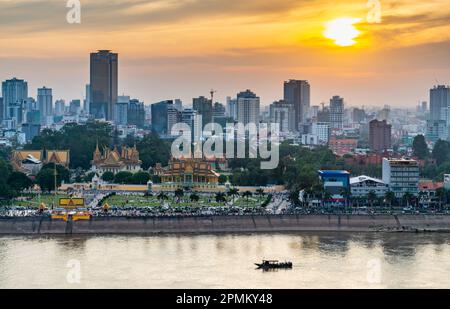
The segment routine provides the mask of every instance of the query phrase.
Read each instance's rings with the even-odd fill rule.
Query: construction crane
[[[211,103],[214,105],[214,94],[217,93],[217,90],[210,89],[212,90],[210,90],[211,99]]]

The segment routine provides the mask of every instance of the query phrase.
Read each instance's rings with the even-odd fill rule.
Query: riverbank
[[[426,215],[400,215],[396,216],[384,215],[377,216],[361,215],[309,215],[305,216],[299,215],[262,215],[258,216],[221,216],[187,217],[137,218],[113,217],[95,217],[88,221],[67,222],[40,217],[20,218],[0,218],[0,235],[38,235],[77,234],[81,235],[98,234],[140,234],[183,233],[246,233],[269,232],[295,232],[318,231],[355,232],[450,232],[450,216]]]

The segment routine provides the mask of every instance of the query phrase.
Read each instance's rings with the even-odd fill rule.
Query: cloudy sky
[[[16,77],[28,80],[30,95],[35,96],[37,87],[46,86],[54,88],[54,97],[68,100],[84,97],[84,85],[89,82],[89,53],[99,49],[110,49],[119,53],[119,91],[150,103],[165,99],[180,98],[187,104],[191,104],[192,96],[208,95],[210,88],[217,89],[220,101],[248,88],[259,94],[264,105],[282,97],[282,81],[289,79],[308,79],[312,86],[312,105],[328,101],[332,95],[342,95],[349,105],[358,106],[385,105],[414,107],[420,100],[428,100],[428,89],[437,83],[450,84],[450,8],[448,0],[381,0],[382,23],[369,23],[367,17],[372,8],[367,6],[369,0],[146,0],[81,0],[81,24],[69,24],[66,19],[68,10],[66,0],[0,0],[0,80]],[[343,17],[359,19],[354,26],[359,33],[353,46],[338,46],[323,34],[329,21]]]

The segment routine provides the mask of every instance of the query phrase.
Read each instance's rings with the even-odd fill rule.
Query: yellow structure
[[[162,170],[159,164],[155,171],[161,178],[162,184],[173,184],[181,186],[193,187],[206,185],[209,186],[217,186],[219,182],[219,178],[220,174],[216,172],[208,161],[202,159],[186,158],[176,159],[172,158],[169,163],[168,167]]]
[[[51,215],[52,220],[62,220],[66,222],[71,221],[73,221],[90,220],[92,216],[90,212],[86,211],[76,211],[72,212],[62,211],[53,211]]]
[[[85,202],[84,198],[60,198],[59,202],[59,206],[63,207],[64,208],[81,208],[85,206]]]

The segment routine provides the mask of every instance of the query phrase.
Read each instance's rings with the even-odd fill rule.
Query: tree
[[[46,191],[50,192],[55,190],[55,170],[56,172],[56,184],[58,188],[63,183],[70,183],[70,171],[66,168],[64,166],[52,163],[49,163],[42,167],[42,168],[36,177],[36,181],[39,185],[42,191]]]
[[[182,188],[178,188],[175,192],[174,194],[178,201],[184,196],[184,190]]]
[[[163,192],[160,192],[157,197],[157,199],[161,201],[168,200],[168,196]]]
[[[433,149],[432,154],[433,158],[435,159],[438,166],[439,166],[445,162],[450,160],[450,143],[446,141],[440,140],[438,140],[435,145]]]
[[[227,195],[232,197],[233,204],[235,201],[236,196],[239,196],[239,189],[235,188],[230,188],[230,189],[227,194]]]
[[[140,154],[140,158],[142,161],[142,168],[145,170],[156,165],[156,163],[160,163],[166,165],[170,158],[171,146],[168,142],[161,140],[156,134],[152,133],[145,136],[142,140],[137,143],[137,148]]]
[[[196,203],[194,202],[198,202],[200,199],[199,195],[194,192],[194,193],[191,194],[189,198],[190,198],[191,202]]]
[[[389,204],[390,208],[392,208],[392,205],[396,198],[395,193],[391,191],[387,191],[389,192],[386,192],[385,197],[386,202]]]
[[[422,160],[426,159],[429,155],[429,151],[428,146],[426,142],[425,137],[422,135],[418,135],[414,138],[413,145],[413,155],[419,159]]]
[[[246,199],[247,203],[247,207],[249,203],[249,198],[253,196],[253,195],[250,191],[246,191],[241,195]]]
[[[114,183],[119,184],[129,184],[132,182],[133,174],[130,172],[123,171],[118,173],[114,176]]]
[[[34,137],[31,143],[25,145],[25,149],[30,150],[55,149],[70,150],[70,166],[72,169],[81,168],[85,170],[90,169],[90,163],[93,158],[93,154],[96,147],[97,143],[101,146],[109,146],[112,140],[111,135],[112,128],[108,123],[96,122],[89,122],[82,125],[73,123],[67,124],[59,131],[48,129],[44,129],[38,136]]]
[[[140,172],[135,173],[132,177],[132,183],[135,184],[142,185],[147,184],[150,179],[150,174],[147,172],[140,171],[142,172]]]
[[[115,176],[113,175],[115,174],[109,171],[106,172],[104,172],[101,178],[102,178],[102,180],[106,182],[110,182],[114,181]]]
[[[225,203],[227,201],[226,198],[225,194],[221,192],[220,192],[215,195],[215,199],[217,203]]]
[[[222,185],[226,183],[228,178],[226,178],[228,177],[224,175],[220,175],[218,181],[220,182],[218,183]]]
[[[406,204],[407,207],[409,207],[412,199],[413,197],[413,196],[410,192],[406,192],[403,196],[403,200]]]
[[[25,175],[24,173],[18,172],[12,172],[8,178],[8,185],[14,190],[18,192],[20,192],[26,189],[29,189],[33,184],[33,183],[30,178]]]
[[[375,192],[374,191],[370,191],[367,196],[367,200],[368,200],[371,207],[372,209],[373,207],[373,203],[377,198],[377,196]]]

